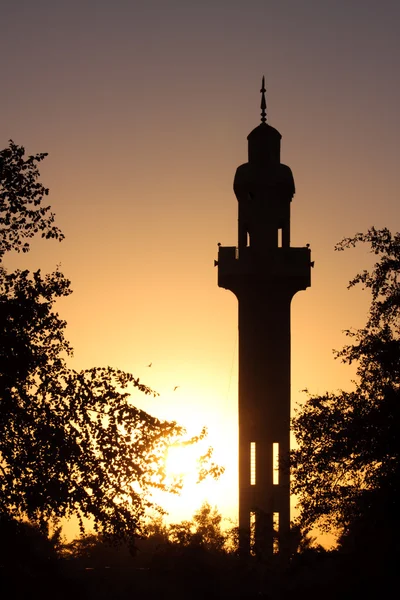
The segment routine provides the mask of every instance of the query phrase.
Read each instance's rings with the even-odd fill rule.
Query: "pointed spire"
[[[261,100],[261,105],[260,107],[262,111],[261,114],[261,122],[264,123],[266,122],[266,111],[267,105],[266,107],[266,102],[265,91],[266,93],[265,84],[265,78],[263,75],[262,80],[262,87],[260,91],[262,95]]]

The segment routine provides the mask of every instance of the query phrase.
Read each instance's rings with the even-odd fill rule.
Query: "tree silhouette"
[[[197,512],[195,512],[191,521],[183,521],[179,523],[171,524],[168,529],[168,536],[171,543],[186,547],[192,546],[200,546],[206,550],[219,551],[226,550],[232,538],[232,531],[222,531],[222,516],[217,509],[212,507],[208,502],[204,502]]]
[[[50,207],[42,206],[42,200],[50,191],[38,181],[39,173],[37,163],[41,162],[48,154],[43,153],[30,156],[25,159],[25,149],[10,140],[9,147],[0,152],[0,258],[1,259],[6,251],[15,250],[25,252],[29,251],[29,239],[39,232],[41,232],[42,237],[62,240],[64,237],[62,233],[54,224],[54,214],[50,212]]]
[[[292,452],[293,490],[299,496],[300,522],[305,529],[317,525],[325,529],[336,529],[341,535],[340,542],[342,547],[359,551],[376,552],[378,548],[394,549],[399,535],[398,514],[400,502],[400,284],[398,277],[400,266],[400,234],[391,234],[389,230],[372,228],[366,233],[345,239],[337,246],[338,250],[348,249],[359,243],[367,243],[378,259],[372,270],[360,272],[350,283],[349,287],[359,284],[370,291],[372,296],[369,314],[365,328],[345,332],[352,342],[335,355],[346,364],[357,363],[357,377],[354,392],[341,391],[317,396],[310,395],[293,420],[293,428],[299,448]]]
[[[109,367],[99,367],[76,371],[68,367],[67,362],[72,350],[65,336],[66,324],[54,310],[55,300],[71,294],[70,283],[59,271],[46,275],[19,270],[10,273],[0,264],[0,512],[18,518],[27,518],[42,525],[50,519],[76,515],[83,531],[85,518],[92,519],[96,531],[115,538],[141,534],[142,518],[148,506],[154,506],[150,492],[155,488],[178,492],[180,481],[166,485],[164,458],[167,447],[183,437],[186,431],[175,422],[162,421],[135,407],[130,394],[135,389],[147,395],[156,394],[131,374]],[[62,239],[62,234],[54,224],[54,215],[41,203],[48,191],[39,181],[38,164],[46,154],[24,157],[24,148],[11,143],[0,155],[0,260],[10,250],[28,252],[30,238],[40,231],[45,238]],[[206,471],[218,474],[219,468],[209,461]],[[207,435],[204,429],[192,442]]]

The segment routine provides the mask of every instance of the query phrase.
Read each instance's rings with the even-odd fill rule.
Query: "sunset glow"
[[[227,468],[219,481],[194,482],[196,447],[170,449],[166,470],[183,476],[186,485],[181,496],[162,500],[173,520],[189,518],[206,498],[229,517],[237,516],[237,302],[231,293],[218,288],[213,262],[217,255],[217,243],[237,245],[237,203],[231,187],[236,168],[246,160],[247,135],[259,122],[259,87],[262,74],[266,75],[268,121],[282,133],[282,161],[292,167],[296,188],[292,206],[292,246],[311,245],[314,264],[311,289],[298,294],[292,304],[292,407],[302,400],[305,387],[317,393],[350,385],[352,370],[333,360],[332,349],[344,345],[343,328],[362,326],[369,297],[360,290],[346,291],[347,280],[373,260],[362,249],[344,253],[334,253],[333,246],[343,237],[372,226],[400,229],[398,164],[400,159],[398,140],[400,94],[398,28],[400,4],[393,2],[376,3],[339,0],[333,3],[286,0],[281,1],[150,2],[35,2],[9,3],[2,10],[0,44],[5,61],[2,66],[1,148],[10,138],[26,147],[28,153],[49,152],[41,167],[43,183],[50,188],[49,202],[66,237],[64,243],[35,241],[29,254],[9,256],[5,266],[53,271],[57,264],[72,283],[73,295],[58,303],[59,315],[68,322],[67,335],[76,351],[70,365],[75,368],[111,365],[130,372],[161,394],[154,399],[135,392],[132,399],[144,410],[163,419],[176,420],[194,434],[206,425],[210,433],[204,445],[214,447],[214,460]]]
[[[174,477],[176,476],[184,478],[185,485],[192,485],[197,483],[198,459],[199,451],[197,447],[191,446],[191,447],[179,445],[171,446],[167,452],[166,465],[167,476]]]

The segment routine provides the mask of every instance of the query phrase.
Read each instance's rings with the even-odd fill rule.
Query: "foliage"
[[[194,513],[192,521],[182,521],[181,523],[171,524],[168,530],[168,535],[169,539],[172,543],[187,547],[190,546],[200,546],[207,550],[221,551],[226,550],[230,543],[232,535],[231,532],[224,532],[222,529],[222,517],[216,507],[212,508],[208,502],[204,502],[198,511]]]
[[[327,530],[334,528],[341,533],[343,541],[353,537],[356,530],[359,541],[369,539],[370,543],[386,530],[386,542],[391,544],[399,532],[388,526],[394,514],[398,513],[400,501],[400,325],[399,317],[400,301],[400,284],[398,280],[400,265],[400,234],[393,235],[386,229],[378,230],[371,228],[367,233],[344,239],[337,247],[337,251],[350,248],[361,242],[368,244],[378,260],[371,271],[363,271],[350,282],[349,287],[360,284],[371,291],[372,298],[368,319],[364,329],[345,331],[351,342],[335,355],[346,363],[357,362],[357,377],[354,391],[327,392],[320,396],[310,395],[293,420],[292,426],[299,447],[292,452],[293,492],[299,495],[300,523],[307,528],[317,525]],[[359,535],[362,528],[365,536]]]
[[[135,564],[143,564],[143,559],[147,558],[146,567],[150,564],[154,555],[162,553],[176,556],[177,552],[184,552],[188,550],[199,549],[206,552],[212,552],[226,553],[233,550],[233,535],[231,529],[223,530],[222,526],[223,518],[216,507],[212,507],[208,502],[204,502],[194,514],[191,520],[185,520],[178,523],[166,524],[161,516],[156,516],[147,521],[145,529],[145,535],[139,539],[133,539],[126,547],[110,545],[109,540],[98,534],[84,534],[64,546],[63,554],[70,560],[79,560],[96,567],[119,563],[125,560],[128,555],[135,558]]]
[[[37,164],[41,162],[48,154],[42,153],[24,158],[25,150],[22,146],[18,146],[11,140],[8,148],[0,152],[0,258],[1,259],[6,251],[13,250],[27,252],[29,248],[29,239],[39,232],[41,232],[42,237],[62,240],[64,236],[54,224],[54,214],[50,212],[50,207],[42,206],[43,197],[48,195],[49,190],[38,181],[39,171]]]
[[[9,274],[0,262],[0,325],[1,330],[0,359],[0,512],[18,518],[27,518],[42,525],[51,518],[77,516],[83,530],[83,518],[92,519],[96,530],[106,536],[123,537],[142,533],[141,521],[147,506],[152,506],[151,490],[155,488],[178,492],[182,482],[165,483],[164,458],[167,447],[185,434],[185,430],[174,422],[162,421],[135,407],[130,394],[135,389],[147,395],[157,395],[131,374],[110,367],[92,368],[78,372],[68,367],[67,360],[72,351],[65,337],[66,324],[53,309],[56,299],[71,294],[70,283],[59,271],[43,276],[40,272],[17,271]],[[11,142],[9,147],[0,153],[1,174],[0,187],[0,261],[7,250],[28,251],[30,238],[39,231],[46,238],[62,239],[62,233],[53,225],[54,215],[40,203],[47,191],[38,181],[38,164],[46,155],[29,156],[25,161],[23,148]],[[219,468],[209,460],[202,475],[219,473]],[[207,434],[205,430],[187,442],[193,442]]]
[[[290,548],[292,559],[297,556],[307,553],[317,553],[326,552],[323,546],[317,542],[317,538],[311,535],[306,527],[302,529],[300,522],[291,522],[290,535],[291,546]]]
[[[217,564],[216,560],[233,555],[232,548],[232,535],[231,530],[222,530],[221,524],[223,519],[217,509],[212,507],[206,502],[194,514],[191,520],[184,521],[180,523],[166,524],[161,516],[156,516],[147,522],[145,535],[139,539],[131,540],[117,546],[100,534],[84,534],[64,546],[61,554],[70,566],[79,565],[83,568],[107,568],[148,569],[153,568],[157,570],[171,569],[175,562],[179,562],[181,568],[198,568],[200,564]]]

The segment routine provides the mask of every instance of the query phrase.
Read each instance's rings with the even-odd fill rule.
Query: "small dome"
[[[281,135],[279,131],[264,122],[251,131],[247,138],[248,140],[248,149],[249,163],[265,163],[267,162],[280,163],[280,145]]]

